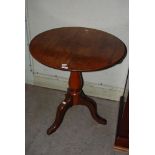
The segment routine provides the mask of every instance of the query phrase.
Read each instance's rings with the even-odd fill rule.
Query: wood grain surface
[[[100,30],[93,29],[89,28],[79,27],[63,27],[49,30],[39,34],[31,41],[29,48],[32,55],[36,60],[45,65],[53,68],[61,70],[74,71],[93,71],[97,70],[106,69],[115,65],[122,62],[125,57],[127,53],[126,47],[124,43],[119,39],[113,35]]]

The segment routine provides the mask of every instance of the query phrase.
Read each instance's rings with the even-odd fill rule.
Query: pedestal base
[[[87,106],[90,111],[91,114],[94,119],[95,120],[99,123],[101,124],[105,124],[107,123],[106,119],[103,118],[98,115],[97,111],[97,107],[96,102],[87,96],[86,96],[82,90],[83,84],[83,80],[81,72],[71,72],[70,78],[69,81],[69,88],[66,95],[65,100],[58,106],[55,120],[51,127],[47,130],[47,134],[49,135],[56,131],[57,129],[61,124],[63,120],[65,114],[68,109],[74,105],[83,105]]]

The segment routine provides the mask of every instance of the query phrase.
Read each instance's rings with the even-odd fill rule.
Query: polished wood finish
[[[58,28],[47,31],[39,34],[31,41],[30,46],[30,50],[32,55],[36,60],[45,65],[56,69],[72,71],[94,71],[108,68],[115,65],[123,60],[126,55],[126,47],[122,41],[116,37],[110,34],[103,31],[94,29],[79,27],[66,27],[62,28]]]
[[[47,134],[51,134],[56,131],[62,122],[64,116],[66,111],[71,107],[75,105],[83,105],[88,107],[92,116],[98,123],[103,124],[107,123],[106,119],[100,117],[97,113],[97,106],[94,100],[85,95],[82,89],[84,83],[82,76],[82,72],[93,71],[104,69],[106,69],[115,65],[122,62],[126,55],[126,47],[122,41],[116,37],[110,34],[103,31],[89,28],[79,27],[65,27],[59,28],[54,29],[41,33],[34,38],[31,42],[29,48],[32,55],[36,60],[45,65],[53,68],[61,70],[70,71],[69,86],[65,99],[60,104],[57,109],[56,117],[54,122],[51,126],[47,131]]]
[[[53,133],[60,125],[63,119],[65,113],[68,109],[74,105],[83,105],[87,107],[88,107],[92,116],[98,123],[102,124],[106,124],[107,122],[106,120],[100,117],[97,113],[97,106],[94,100],[91,99],[85,95],[82,89],[83,85],[83,81],[82,74],[81,72],[77,72],[73,71],[74,72],[71,72],[69,80],[69,87],[66,96],[65,100],[59,105],[57,111],[56,118],[54,122],[51,127],[47,130],[47,134],[49,135]]]
[[[119,115],[118,124],[116,138],[114,148],[118,150],[127,151],[128,151],[129,147],[129,96],[128,96],[127,100],[124,104],[124,100],[122,96],[120,104],[122,104],[124,105],[119,107],[121,107],[119,111],[120,112]]]

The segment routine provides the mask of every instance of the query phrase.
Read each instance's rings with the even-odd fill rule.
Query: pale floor
[[[116,102],[92,97],[97,103],[98,107],[98,111],[101,116],[107,119],[108,125],[103,125],[99,124],[93,120],[87,107],[78,105],[79,106],[74,106],[68,110],[64,118],[64,120],[59,128],[56,132],[49,136],[46,133],[47,128],[51,125],[54,120],[56,112],[57,107],[64,98],[65,92],[61,91],[44,88],[30,85],[26,85],[25,97],[26,107],[25,105],[26,113],[26,127],[25,131],[26,137],[26,145],[25,147],[26,155],[128,155],[128,152],[117,152],[113,150],[113,147],[116,129],[118,110],[118,103]]]

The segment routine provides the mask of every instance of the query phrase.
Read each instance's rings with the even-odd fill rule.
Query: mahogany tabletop
[[[46,31],[40,34],[33,38],[30,44],[29,48],[32,55],[35,59],[46,66],[61,70],[74,71],[94,71],[108,68],[113,66],[123,61],[127,53],[126,47],[124,43],[119,39],[113,35],[103,31],[90,28],[78,27],[63,27],[61,28],[57,28]]]

